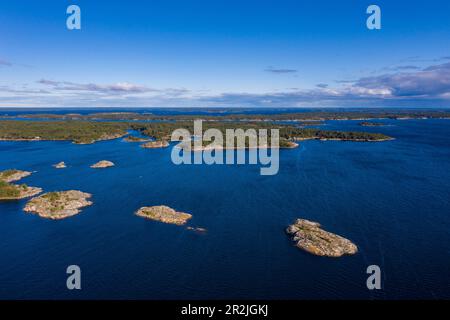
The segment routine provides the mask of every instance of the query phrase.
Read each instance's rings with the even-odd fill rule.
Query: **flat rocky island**
[[[58,169],[63,169],[67,167],[65,163],[66,162],[60,162],[52,166],[55,168]]]
[[[322,230],[319,223],[303,219],[297,219],[294,224],[290,225],[285,232],[292,236],[292,240],[296,242],[297,247],[317,256],[338,257],[345,255],[351,255],[356,254],[358,250],[356,245],[349,240],[335,234]]]
[[[155,141],[152,141],[145,143],[140,146],[143,148],[164,148],[169,146],[169,144],[167,141],[163,140],[159,140]]]
[[[139,209],[136,213],[138,216],[153,220],[158,221],[165,223],[178,225],[182,225],[186,224],[188,220],[192,218],[191,214],[180,212],[178,212],[171,208],[166,206],[154,206],[150,207],[143,207]]]
[[[90,166],[92,168],[104,168],[111,167],[115,165],[113,162],[105,160],[101,160],[103,161],[100,161]]]
[[[70,190],[71,191],[51,192],[32,199],[28,202],[24,209],[25,212],[35,213],[36,214],[43,218],[55,220],[59,220],[73,216],[79,213],[81,208],[92,205],[94,203],[88,200],[92,195],[88,193],[84,193],[80,191]]]

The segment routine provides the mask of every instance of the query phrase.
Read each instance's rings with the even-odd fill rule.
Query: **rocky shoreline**
[[[119,133],[117,134],[105,135],[97,139],[95,139],[88,141],[74,141],[70,139],[60,138],[48,139],[50,138],[42,138],[38,136],[31,138],[3,138],[5,137],[0,138],[0,141],[17,142],[30,142],[57,141],[72,141],[73,144],[82,145],[86,145],[93,144],[97,142],[117,139],[122,137],[126,135],[126,133]]]
[[[83,142],[77,141],[73,141],[74,144],[83,145],[93,144],[97,142],[104,141],[112,140],[120,138],[126,135],[126,133],[118,133],[116,134],[106,134],[97,139],[94,139],[90,141]]]
[[[124,138],[123,141],[128,142],[145,142],[149,141],[149,138],[143,138],[132,136],[128,136]]]
[[[10,169],[12,170],[7,170],[0,172],[0,180],[4,181],[8,183],[18,181],[22,179],[31,175],[32,173],[28,171],[17,170],[15,169]]]
[[[167,141],[163,140],[160,140],[156,141],[150,141],[146,143],[140,145],[140,147],[145,148],[150,148],[148,149],[157,148],[165,148],[169,146],[169,144]]]
[[[297,137],[292,139],[295,141],[305,141],[310,140],[329,141],[340,141],[359,142],[382,142],[395,140],[395,138],[389,137],[390,138],[376,139],[360,139],[340,138],[325,138],[315,137],[311,137],[305,138]]]
[[[352,255],[356,254],[358,250],[356,245],[349,240],[335,234],[322,230],[319,223],[303,219],[297,219],[294,224],[290,225],[286,230],[287,234],[289,234],[296,243],[296,246],[301,249],[314,255],[330,257],[340,257],[344,255]]]
[[[176,144],[175,148],[184,149],[182,150],[196,152],[201,151],[222,150],[241,150],[262,149],[271,149],[272,147],[273,146],[263,145],[255,147],[251,147],[247,146],[243,147],[236,147],[238,146],[231,147],[216,145],[210,145],[198,147],[197,146],[185,147]],[[296,148],[300,145],[299,144],[292,141],[288,141],[284,143],[286,144],[277,147],[273,147],[273,148],[278,149],[292,149]]]

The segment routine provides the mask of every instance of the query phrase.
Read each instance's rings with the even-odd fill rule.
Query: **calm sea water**
[[[60,221],[48,221],[22,211],[26,201],[0,203],[0,299],[80,299],[84,298],[183,299],[255,298],[268,299],[363,299],[450,298],[450,276],[448,269],[450,258],[450,120],[409,120],[405,121],[385,121],[390,127],[361,128],[356,121],[328,121],[324,129],[363,130],[386,133],[397,140],[380,143],[367,143],[306,141],[298,149],[282,150],[279,175],[259,176],[259,167],[254,165],[226,166],[189,165],[175,166],[170,160],[170,149],[142,149],[136,144],[116,140],[87,145],[75,145],[68,142],[0,142],[0,170],[14,168],[36,172],[22,182],[51,191],[78,189],[93,194],[94,205],[72,218]],[[358,255],[337,259],[315,257],[296,248],[283,231],[286,226],[299,217],[321,222],[325,229],[347,237],[360,246]],[[197,234],[180,227],[141,219],[133,214],[139,207],[162,204],[193,214],[190,225],[207,228],[207,234]],[[373,264],[381,266],[383,290],[373,292],[366,288],[366,267]],[[66,267],[73,264],[80,265],[82,272],[82,291],[66,290]],[[116,167],[103,170],[92,170],[88,166],[102,159],[115,161]],[[64,170],[55,170],[51,165],[64,160],[69,166]]]

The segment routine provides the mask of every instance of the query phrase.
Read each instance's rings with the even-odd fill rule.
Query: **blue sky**
[[[328,106],[345,107],[404,106],[417,107],[450,107],[450,2],[442,0],[412,1],[345,0],[337,1],[247,1],[243,0],[175,1],[94,1],[76,0],[32,1],[17,0],[0,2],[0,107],[157,107],[305,107]],[[366,29],[366,8],[373,3],[379,5],[382,11],[382,30]],[[81,8],[82,29],[69,31],[66,27],[66,7],[74,3]]]

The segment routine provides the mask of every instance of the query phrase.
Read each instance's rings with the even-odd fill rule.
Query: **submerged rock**
[[[54,165],[53,167],[57,169],[62,169],[67,167],[65,163],[66,162],[59,162],[59,163]]]
[[[91,168],[105,168],[115,166],[115,164],[113,162],[105,160],[101,160],[103,161],[100,161],[95,164],[91,165]]]
[[[0,180],[8,183],[17,181],[22,179],[26,177],[31,175],[33,173],[26,171],[24,171],[13,169],[9,170],[7,170],[0,172]]]
[[[163,140],[159,140],[157,141],[151,141],[143,144],[139,146],[143,147],[141,148],[164,148],[169,146],[169,144],[167,141]]]
[[[76,190],[69,190],[71,191],[51,192],[32,199],[26,204],[24,211],[34,213],[40,216],[40,217],[54,220],[58,220],[70,217],[80,213],[81,208],[94,204],[88,200],[92,195],[88,193],[84,193]]]
[[[317,256],[338,257],[345,255],[352,255],[358,252],[357,246],[347,239],[335,234],[322,230],[319,223],[301,219],[297,219],[294,224],[290,225],[286,230],[287,233],[292,236],[292,240],[296,242],[297,247]]]
[[[178,212],[171,208],[166,206],[153,206],[151,207],[143,207],[139,209],[136,213],[136,215],[153,220],[171,224],[180,225],[184,225],[188,220],[192,218],[192,215],[188,214],[189,213]]]
[[[199,227],[193,227],[189,226],[185,229],[198,233],[206,233],[207,231],[207,229]]]

